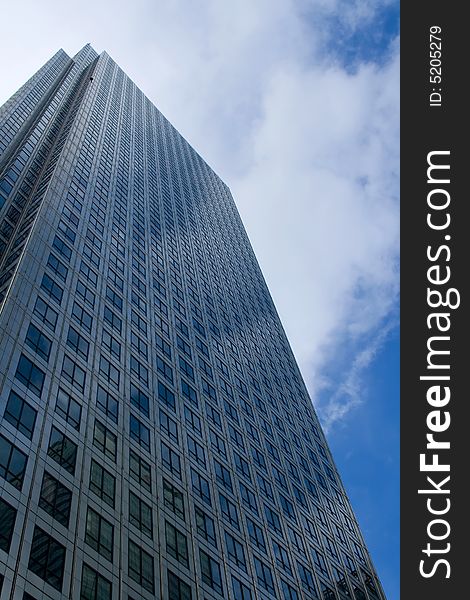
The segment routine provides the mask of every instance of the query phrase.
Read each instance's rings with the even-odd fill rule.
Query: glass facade
[[[380,600],[384,597],[317,418],[229,190],[222,181],[104,51],[100,56],[88,44],[72,60],[61,50],[0,109],[0,579],[3,597],[15,599],[77,599],[252,600],[259,599]]]

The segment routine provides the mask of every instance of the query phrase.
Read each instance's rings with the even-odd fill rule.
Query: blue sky
[[[330,446],[360,524],[370,552],[388,598],[392,600],[399,598],[399,418],[399,332],[394,328],[367,371],[363,375],[363,385],[367,390],[362,404],[352,411],[347,419],[331,431],[329,437]]]
[[[68,0],[25,0],[8,6],[1,55],[15,58],[15,68],[4,68],[0,85],[0,104],[61,46],[71,55],[89,41],[98,52],[106,50],[230,186],[301,369],[323,423],[389,600],[398,599],[398,222],[399,69],[398,6],[397,0],[240,0],[232,4],[218,0],[82,0],[79,7]]]

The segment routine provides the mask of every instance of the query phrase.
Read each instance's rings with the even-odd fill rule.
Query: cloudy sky
[[[63,0],[25,0],[9,4],[1,41],[4,63],[0,83],[0,104],[60,47],[73,56],[87,41],[99,52],[105,49],[230,186],[294,351],[325,428],[389,599],[398,598],[398,393],[397,389],[398,253],[398,141],[399,73],[398,4],[396,0],[167,0],[83,0],[79,3]]]

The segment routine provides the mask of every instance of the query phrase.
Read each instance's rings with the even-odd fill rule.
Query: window
[[[196,336],[196,346],[202,353],[204,355],[207,357],[209,357],[209,351],[207,345],[203,342]]]
[[[217,356],[215,358],[215,363],[217,367],[222,373],[223,375],[228,376],[229,376],[229,370],[226,364]],[[229,395],[233,395],[232,391]],[[222,384],[223,380],[221,380]],[[225,381],[225,385],[227,385]]]
[[[183,520],[185,520],[184,509],[184,504],[183,495],[178,489],[165,479],[163,477],[163,483],[164,503],[165,507],[169,508],[172,512]]]
[[[181,380],[181,387],[182,395],[191,402],[194,406],[198,407],[198,403],[197,394],[195,390],[188,384],[183,380]]]
[[[213,371],[211,366],[199,355],[198,356],[198,362],[199,366],[202,371],[206,375],[212,380],[213,380]]]
[[[59,305],[61,304],[63,293],[63,289],[46,273],[45,273],[42,280],[41,285],[41,289],[50,296],[52,300],[53,300]]]
[[[278,451],[276,447],[267,439],[265,439],[266,449],[267,447],[268,452],[275,461],[280,462],[280,456]]]
[[[243,545],[232,536],[229,532],[225,531],[225,538],[227,550],[228,555],[230,560],[240,568],[246,571],[246,562],[244,549]]]
[[[86,259],[90,261],[92,265],[99,269],[101,260],[97,253],[92,250],[86,243],[83,247],[83,255]],[[95,272],[82,260],[80,264],[80,273],[83,273],[88,280],[96,284],[98,278]]]
[[[178,434],[177,423],[172,419],[161,409],[159,411],[159,415],[160,429],[174,442],[178,445]]]
[[[42,392],[45,377],[45,373],[41,370],[28,358],[23,353],[20,357],[15,375],[15,377],[36,395],[40,397]]]
[[[247,433],[251,436],[253,440],[260,444],[260,437],[257,428],[250,422],[246,419],[244,419],[245,427]]]
[[[132,331],[131,334],[131,345],[132,349],[136,350],[138,353],[146,359],[148,358],[148,345],[139,337]]]
[[[65,222],[61,220],[59,223],[58,230],[66,237],[68,241],[74,244],[76,236],[76,234]]]
[[[215,388],[211,385],[203,378],[202,379],[202,389],[205,394],[213,401],[217,404],[217,396]],[[210,414],[208,413],[209,418],[212,418]],[[220,422],[220,415],[218,415],[219,419]],[[205,405],[208,406],[210,405]]]
[[[295,521],[296,521],[296,517],[294,508],[293,503],[281,494],[279,494],[279,498],[281,506],[284,512],[284,514]]]
[[[156,343],[157,349],[158,349],[166,356],[170,359],[171,359],[171,347],[161,336],[157,334],[156,337]]]
[[[64,569],[66,549],[53,538],[36,526],[34,532],[28,568],[39,577],[61,592]]]
[[[85,382],[86,376],[85,371],[66,355],[64,357],[62,370],[61,374],[64,379],[83,393],[85,388]]]
[[[154,565],[152,556],[146,552],[131,540],[129,540],[129,577],[135,581],[148,591],[152,593],[154,592]]]
[[[245,445],[244,443],[242,434],[230,424],[228,425],[229,433],[230,437],[233,443],[240,449],[245,449]]]
[[[371,592],[372,596],[379,596],[377,589],[371,574],[370,574],[362,569],[361,568],[361,572],[367,589]],[[343,590],[347,589],[347,585],[345,581],[345,576],[336,569],[335,568],[336,577],[339,587]]]
[[[218,482],[230,491],[233,492],[231,477],[229,470],[224,466],[217,461],[214,461],[214,466],[217,483]]]
[[[74,227],[78,227],[79,222],[79,218],[74,214],[71,211],[67,206],[65,206],[62,211],[62,213],[66,218]]]
[[[99,497],[106,503],[114,509],[115,497],[115,477],[108,472],[99,464],[96,461],[92,460],[90,474],[90,490]]]
[[[72,492],[54,477],[48,473],[44,472],[39,502],[39,506],[60,523],[68,528],[72,496]]]
[[[113,525],[88,506],[86,525],[85,542],[105,558],[110,561],[112,561],[113,553],[113,546],[114,530]]]
[[[298,488],[294,485],[292,486],[294,494],[294,495],[298,503],[305,508],[307,508],[308,507],[306,497],[303,491]]]
[[[41,321],[45,325],[54,332],[56,326],[58,317],[58,313],[54,310],[40,297],[38,297],[35,304],[34,311],[33,309],[34,314],[38,316]]]
[[[131,354],[130,361],[130,365],[131,373],[139,379],[144,385],[148,386],[148,369],[139,361]]]
[[[299,562],[297,562],[297,567],[299,575],[303,588],[313,595],[313,597],[316,597],[316,590],[314,581],[312,573],[303,565]]]
[[[288,527],[288,535],[291,542],[295,549],[299,554],[303,555],[305,551],[303,542],[302,538],[295,530],[290,527]]]
[[[269,593],[274,594],[274,584],[271,569],[260,560],[254,556],[254,561],[257,578],[258,584],[269,592]]]
[[[224,440],[214,431],[210,428],[209,433],[212,448],[222,456],[227,459],[227,454]]]
[[[352,576],[357,578],[358,577],[358,573],[357,568],[352,558],[347,554],[343,552],[343,561],[347,568],[349,572]]]
[[[29,326],[26,336],[26,344],[43,359],[47,362],[49,358],[51,349],[52,343],[49,338],[42,333],[32,322]]]
[[[17,510],[4,500],[0,498],[0,549],[7,553],[9,552],[12,537],[16,519]]]
[[[69,262],[72,255],[72,251],[65,242],[64,242],[57,236],[56,235],[53,241],[52,247],[56,250]]]
[[[102,345],[109,353],[111,355],[119,361],[121,357],[121,344],[107,331],[103,328],[102,337]]]
[[[263,477],[258,473],[257,474],[258,484],[262,494],[264,494],[268,500],[274,500],[273,488],[272,487],[270,483]]]
[[[166,547],[168,554],[189,569],[188,549],[186,536],[168,522],[165,522],[165,531]]]
[[[288,471],[292,479],[294,479],[300,482],[300,480],[298,470],[290,461],[287,461],[288,469]]]
[[[49,256],[47,266],[53,274],[60,278],[65,282],[68,274],[68,269],[54,254],[50,253]]]
[[[119,333],[121,333],[122,327],[122,320],[116,315],[106,306],[104,308],[104,320],[108,325]]]
[[[85,330],[90,333],[92,328],[92,322],[93,320],[90,314],[78,304],[79,303],[74,302],[72,310],[72,316],[75,321]]]
[[[176,329],[180,331],[184,336],[188,338],[189,336],[189,330],[186,324],[181,321],[178,317],[175,317],[175,321]]]
[[[116,462],[117,448],[117,439],[116,435],[106,428],[102,423],[95,419],[93,442],[94,445],[101,450],[104,455],[109,457],[114,462]]]
[[[69,328],[67,340],[67,345],[75,351],[79,357],[80,357],[87,362],[89,351],[89,344],[87,340],[77,332],[74,328],[70,326]]]
[[[336,560],[339,561],[338,553],[335,545],[334,541],[325,535],[322,535],[323,543],[324,547],[329,555]]]
[[[307,490],[310,495],[316,500],[319,500],[319,495],[317,489],[315,485],[310,479],[306,478],[304,478],[304,482]]]
[[[149,417],[149,400],[148,396],[135,386],[131,382],[130,395],[130,400],[132,405],[134,406],[147,417]]]
[[[101,355],[99,366],[99,372],[108,383],[118,390],[120,383],[120,371],[108,359]]]
[[[191,468],[191,473],[192,487],[193,491],[199,495],[204,502],[211,506],[211,498],[209,484],[207,480],[201,476],[198,472]]]
[[[219,379],[220,387],[229,397],[233,399],[234,396],[232,387],[224,379],[220,378]],[[243,406],[244,399],[240,398],[240,402],[242,403],[242,408]],[[245,403],[248,407],[248,403],[245,402]]]
[[[225,411],[229,418],[233,419],[238,425],[239,423],[239,418],[238,414],[237,409],[234,405],[227,400],[224,399],[224,405]]]
[[[156,360],[157,368],[158,372],[168,381],[173,384],[173,371],[171,367],[162,359],[158,356],[157,357],[157,362]]]
[[[80,427],[81,413],[81,405],[77,402],[68,394],[59,387],[55,408],[55,412],[68,422],[73,428],[79,431]]]
[[[288,554],[285,548],[275,541],[273,541],[273,547],[274,553],[276,560],[278,566],[286,571],[290,574],[292,574],[292,572],[289,559]]]
[[[31,440],[33,436],[34,429],[37,413],[38,412],[12,390],[11,390],[4,414],[4,418],[26,437]]]
[[[266,463],[264,455],[255,447],[252,447],[252,454],[253,458],[257,465],[265,470],[266,470]]]
[[[317,519],[317,523],[322,524],[325,528],[329,529],[328,522],[325,511],[318,506],[315,505],[314,508],[316,513]]]
[[[192,366],[183,358],[179,355],[179,364],[181,372],[194,382],[194,370]]]
[[[217,547],[214,520],[202,511],[199,507],[195,506],[195,511],[197,532],[207,541]]]
[[[285,600],[299,600],[299,596],[297,590],[289,585],[287,582],[281,579],[281,585],[283,593],[284,599]]]
[[[189,455],[198,462],[201,466],[205,467],[206,465],[204,448],[198,443],[190,436],[188,434],[187,439]]]
[[[185,422],[196,432],[200,435],[202,435],[202,430],[201,419],[191,410],[186,406],[184,408]]]
[[[174,393],[168,389],[165,385],[158,381],[158,396],[161,401],[167,406],[175,412],[176,412],[176,408],[175,399]]]
[[[202,550],[200,549],[199,553],[200,557],[200,562],[202,578],[203,583],[207,585],[222,595],[222,584],[219,564],[210,556]]]
[[[248,532],[251,542],[258,548],[266,552],[266,546],[265,542],[264,535],[262,528],[249,518],[246,519]]]
[[[236,469],[239,474],[251,481],[251,477],[249,465],[247,461],[237,453],[235,452],[234,451],[234,456]]]
[[[281,533],[282,533],[281,524],[278,514],[272,509],[269,506],[265,505],[265,514],[268,525],[272,527],[276,532]]]
[[[168,570],[168,600],[192,600],[191,592],[191,588],[177,576]]]
[[[354,552],[356,556],[359,560],[360,561],[365,564],[365,560],[363,551],[361,547],[355,542],[353,542],[354,550]]]
[[[328,492],[328,488],[327,483],[324,477],[319,471],[315,470],[315,476],[319,484],[324,490]]]
[[[112,600],[112,586],[110,582],[93,569],[84,563],[83,565],[81,587],[80,600]]]
[[[248,509],[258,514],[258,505],[254,493],[246,486],[240,482],[240,493],[242,501]]]
[[[150,430],[140,421],[133,415],[131,413],[130,418],[130,437],[133,439],[143,447],[150,453]]]
[[[130,491],[129,494],[129,521],[141,531],[153,540],[153,529],[152,510],[150,506],[134,493]]]
[[[108,392],[100,386],[98,386],[97,391],[96,403],[98,408],[109,418],[116,423],[118,422],[118,416],[119,408],[118,401]]]
[[[77,445],[69,439],[57,429],[54,426],[51,431],[48,451],[48,455],[61,465],[66,470],[73,475],[75,471],[76,458],[77,452]]]
[[[185,341],[178,335],[177,336],[177,345],[178,349],[182,351],[185,354],[191,359],[192,356],[191,349],[190,345]]]
[[[220,429],[222,429],[222,420],[221,420],[219,412],[212,406],[207,402],[206,403],[206,414],[208,419],[215,425]]]
[[[130,476],[136,481],[143,487],[149,491],[151,491],[151,473],[150,466],[145,460],[132,450],[130,450],[129,461]]]
[[[235,505],[229,500],[223,494],[219,493],[219,498],[222,514],[225,519],[235,528],[239,529],[239,521],[237,509]]]
[[[181,470],[180,459],[179,455],[165,444],[166,443],[161,442],[161,446],[162,462],[165,467],[175,475],[181,479]]]
[[[110,301],[119,312],[122,312],[123,305],[123,301],[120,295],[118,294],[108,286],[106,288],[106,299]]]
[[[252,600],[252,596],[250,588],[234,577],[232,575],[232,583],[234,596],[234,600]]]
[[[147,336],[147,325],[146,320],[141,317],[136,311],[132,310],[131,313],[131,318],[132,326],[133,324],[136,328],[144,337]]]
[[[12,485],[19,490],[21,490],[23,482],[27,461],[27,456],[4,437],[0,434],[0,476]]]

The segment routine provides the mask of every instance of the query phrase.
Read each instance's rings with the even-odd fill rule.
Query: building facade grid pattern
[[[61,50],[0,109],[0,237],[0,388],[0,585],[8,598],[147,599],[278,599],[375,600],[384,597],[327,444],[229,190],[220,179],[105,52],[98,56],[88,44],[72,60]]]

